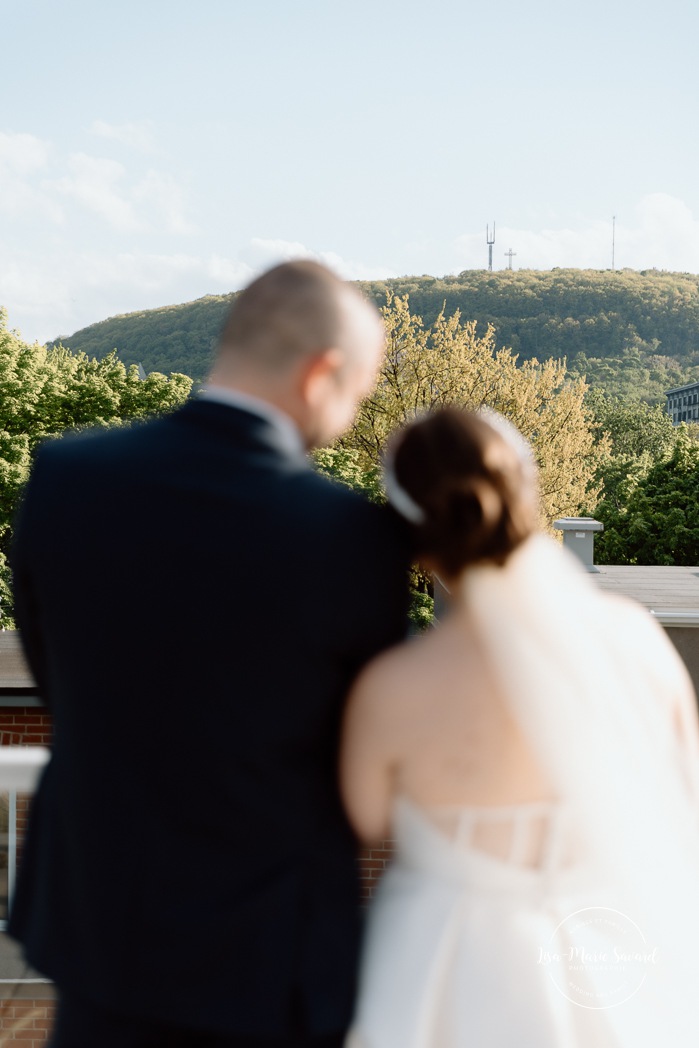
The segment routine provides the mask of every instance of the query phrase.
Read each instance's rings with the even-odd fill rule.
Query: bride
[[[445,409],[409,426],[399,437],[387,486],[390,501],[412,522],[423,563],[439,575],[450,593],[449,609],[438,628],[379,657],[359,677],[348,702],[341,751],[341,786],[350,821],[366,843],[393,837],[397,852],[370,908],[355,1021],[347,1044],[355,1048],[513,1048],[694,1048],[699,1042],[699,990],[696,979],[699,938],[699,749],[695,698],[686,670],[662,630],[645,610],[625,599],[604,595],[572,557],[537,530],[536,472],[530,447],[501,416]]]

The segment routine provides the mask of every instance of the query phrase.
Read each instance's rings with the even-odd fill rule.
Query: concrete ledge
[[[57,993],[53,983],[47,980],[38,977],[33,979],[0,981],[0,1000],[47,1000],[52,1001],[56,999]]]
[[[22,947],[2,931],[0,935],[0,1001],[13,998],[32,999],[52,999],[56,996],[53,983],[28,966],[22,955]]]

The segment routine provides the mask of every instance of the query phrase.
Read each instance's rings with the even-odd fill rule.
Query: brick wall
[[[52,1000],[9,998],[0,1001],[0,1048],[11,1044],[17,1048],[44,1048],[53,1025],[54,1002]]]
[[[364,849],[360,855],[359,862],[361,897],[363,905],[367,905],[371,899],[382,876],[394,853],[394,843],[390,840],[384,840],[376,847]]]
[[[0,707],[0,745],[7,746],[46,746],[51,744],[51,721],[49,713],[37,707]]]
[[[21,993],[36,992],[37,986],[20,985],[3,985],[2,990],[9,995],[0,999],[0,1047],[13,1046],[24,1048],[45,1048],[53,1024],[54,1006],[51,989],[47,988],[47,996],[43,998],[23,997]],[[0,746],[48,746],[51,742],[51,719],[47,712],[35,706],[23,707],[0,707]],[[21,857],[21,845],[26,831],[31,795],[17,794],[17,816],[18,862]]]

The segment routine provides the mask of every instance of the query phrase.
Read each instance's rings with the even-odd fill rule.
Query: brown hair
[[[425,519],[417,528],[418,554],[433,557],[449,575],[455,575],[471,563],[488,560],[501,563],[537,528],[537,509],[533,464],[530,468],[516,448],[481,416],[465,410],[448,406],[407,427],[400,437],[395,451],[394,470],[399,484],[425,513]]]

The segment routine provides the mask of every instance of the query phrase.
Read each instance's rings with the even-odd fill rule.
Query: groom
[[[60,1001],[52,1048],[265,1048],[340,1045],[351,1014],[358,936],[355,842],[341,809],[334,766],[342,699],[361,665],[405,633],[407,549],[395,518],[309,469],[305,449],[330,443],[350,425],[358,403],[374,384],[385,341],[379,315],[358,293],[313,262],[278,265],[239,295],[224,328],[206,392],[170,416],[129,428],[71,436],[44,446],[38,457],[17,526],[14,564],[17,616],[31,667],[55,721],[55,748],[35,799],[10,925],[31,963],[57,983]]]

